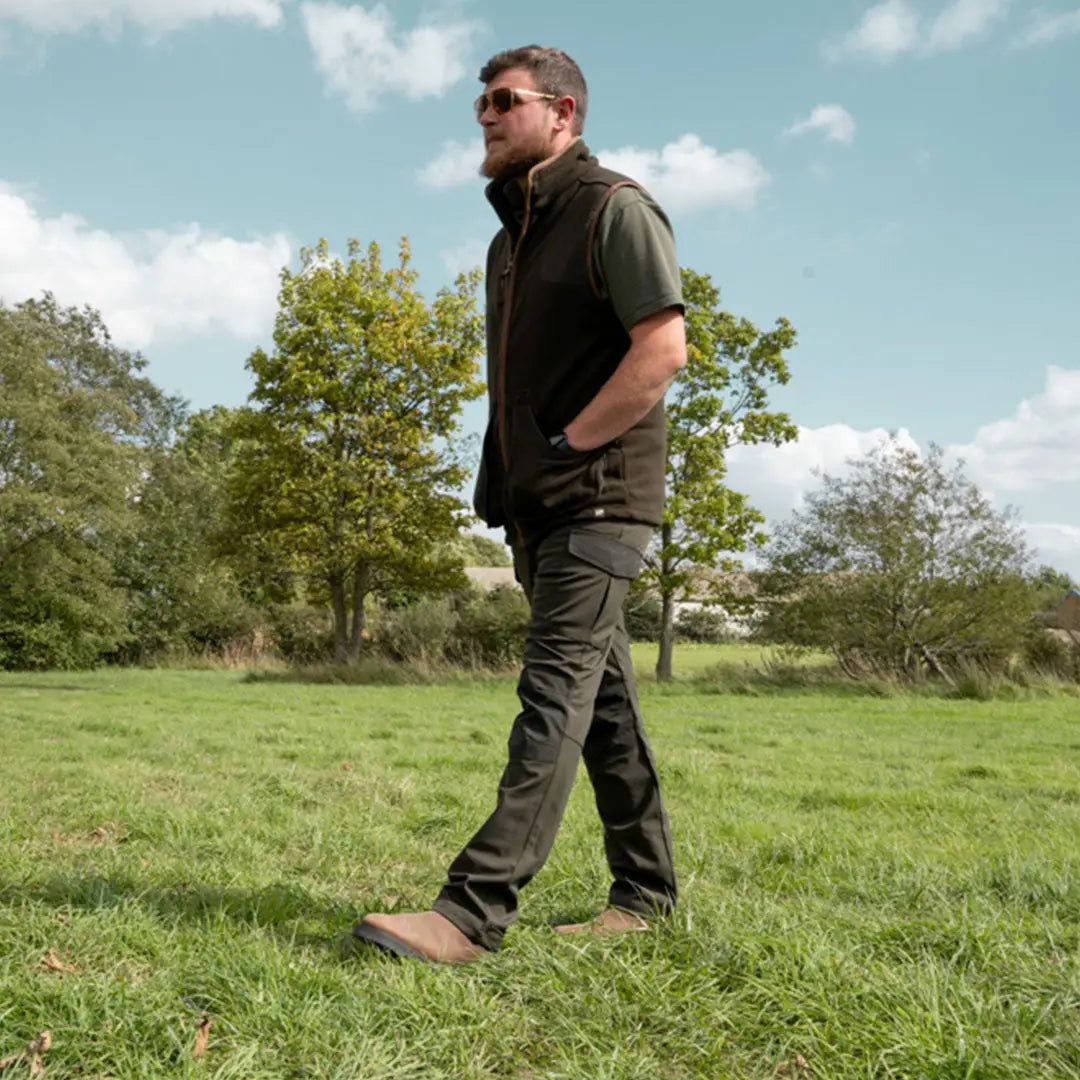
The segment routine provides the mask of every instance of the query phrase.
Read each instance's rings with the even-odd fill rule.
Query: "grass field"
[[[45,1077],[430,1078],[895,1078],[936,1080],[1080,1077],[1080,709],[1075,697],[994,703],[796,693],[758,696],[708,693],[689,679],[669,687],[643,685],[642,700],[667,790],[683,891],[677,917],[631,939],[584,942],[555,938],[552,921],[589,916],[605,898],[606,874],[587,781],[581,778],[550,863],[524,894],[521,916],[500,954],[464,970],[412,965],[343,949],[343,938],[362,911],[427,906],[440,884],[446,863],[491,808],[514,704],[512,679],[397,687],[246,683],[240,671],[113,671],[0,678],[0,1061],[48,1029]],[[679,653],[681,672],[716,661],[708,649]],[[0,1077],[31,1075],[25,1059]]]
[[[729,668],[756,667],[765,658],[782,654],[782,650],[760,645],[737,643],[719,646],[680,643],[676,650],[676,675],[684,679],[692,678],[718,664]],[[635,666],[644,678],[648,679],[655,670],[658,646],[654,644],[639,642],[631,646]],[[829,659],[825,654],[809,654],[799,662],[810,666],[826,664]]]

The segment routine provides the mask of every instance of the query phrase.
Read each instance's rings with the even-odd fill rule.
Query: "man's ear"
[[[571,96],[563,96],[553,103],[556,115],[556,131],[572,130],[573,125],[576,114],[576,100]]]

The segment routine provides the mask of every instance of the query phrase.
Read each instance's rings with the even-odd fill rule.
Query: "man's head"
[[[498,53],[481,68],[480,79],[486,90],[477,101],[477,118],[484,131],[485,157],[480,173],[492,179],[507,180],[522,175],[538,163],[562,152],[582,132],[587,108],[587,90],[583,75],[575,62],[560,50],[533,45]]]

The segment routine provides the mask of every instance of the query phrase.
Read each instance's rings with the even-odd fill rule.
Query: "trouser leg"
[[[510,734],[507,764],[500,781],[496,809],[451,865],[447,883],[433,906],[473,940],[491,949],[498,949],[504,932],[516,916],[518,892],[543,865],[554,841],[592,722],[595,701],[630,581],[637,574],[652,529],[612,522],[592,522],[557,530],[517,553],[518,571],[531,602],[531,614],[518,692],[521,708]]]
[[[662,798],[656,765],[643,726],[625,623],[619,618],[594,706],[594,715],[583,753],[604,830],[605,851],[613,879],[609,895],[609,904],[648,915],[674,908],[677,892],[670,827]]]

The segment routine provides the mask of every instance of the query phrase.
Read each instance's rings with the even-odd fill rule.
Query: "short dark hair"
[[[577,63],[563,51],[534,44],[497,53],[480,70],[479,81],[486,85],[503,72],[515,68],[526,68],[532,75],[536,90],[560,97],[569,96],[574,98],[576,104],[575,117],[572,129],[574,135],[582,135],[588,102],[588,92],[584,77]]]

